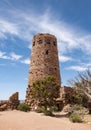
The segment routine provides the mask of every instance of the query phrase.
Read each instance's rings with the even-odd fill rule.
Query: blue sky
[[[82,72],[86,70],[87,68],[91,68],[91,0],[0,0],[0,100],[4,99],[8,99],[9,96],[14,92],[18,91],[20,95],[19,96],[20,99],[25,99],[26,90],[28,82],[29,65],[30,61],[31,47],[31,42],[33,35],[37,34],[38,33],[50,33],[56,36],[58,41],[58,48],[59,54],[60,68],[62,80],[62,85],[67,85],[67,80],[72,79],[75,75],[76,77],[77,72]]]

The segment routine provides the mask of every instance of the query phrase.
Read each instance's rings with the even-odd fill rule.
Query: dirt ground
[[[69,119],[62,114],[61,113],[59,114],[55,117],[43,116],[45,115],[33,112],[22,112],[14,110],[15,111],[8,111],[0,112],[0,130],[91,130],[91,124],[90,120],[91,118],[89,117],[85,117],[88,119],[88,123],[73,123],[69,121]]]

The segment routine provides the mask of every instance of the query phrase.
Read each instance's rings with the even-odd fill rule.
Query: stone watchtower
[[[45,77],[49,76],[53,76],[55,77],[57,82],[60,85],[61,84],[60,75],[59,63],[58,56],[57,44],[57,40],[55,36],[50,34],[38,34],[34,36],[32,40],[32,50],[31,57],[30,62],[31,60],[30,69],[28,82],[28,86],[26,94],[26,102],[29,106],[31,104],[30,101],[31,103],[30,94],[30,87],[34,81],[35,82],[36,80],[43,79]]]

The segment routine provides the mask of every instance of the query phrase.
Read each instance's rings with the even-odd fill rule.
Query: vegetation
[[[78,73],[78,76],[74,78],[76,79],[70,81],[70,83],[76,87],[76,90],[82,93],[87,96],[90,101],[91,99],[91,71],[89,70],[84,71],[86,72]]]
[[[69,110],[68,114],[70,121],[75,122],[82,122],[84,118],[84,115],[87,114],[88,114],[88,110],[84,107],[82,105],[78,105],[76,104],[72,106]]]
[[[50,110],[46,110],[42,113],[44,113],[44,115],[49,116],[54,116],[52,112]]]
[[[74,105],[69,109],[69,110],[68,114],[71,115],[72,113],[76,113],[82,115],[86,114],[85,113],[84,107],[81,105],[76,105],[78,104]]]
[[[42,107],[38,107],[36,110],[37,113],[44,113],[45,109],[43,106]]]
[[[50,112],[51,111],[52,111],[51,107],[54,106],[55,106],[55,101],[57,97],[58,99],[60,92],[60,88],[59,84],[58,86],[54,77],[47,77],[42,80],[37,80],[36,83],[35,81],[31,87],[31,96],[39,102],[41,106],[43,106],[46,112],[44,113],[48,112],[47,109],[48,107]]]
[[[75,80],[70,80],[70,82],[69,80],[70,84],[73,84],[71,85],[75,87],[75,91],[76,91],[75,95],[73,95],[73,99],[74,103],[78,103],[83,105],[84,106],[89,108],[89,113],[91,113],[91,104],[90,106],[91,102],[91,72],[89,69],[84,72],[78,73],[78,76],[73,79]]]
[[[71,121],[75,123],[76,122],[81,123],[82,121],[82,116],[76,113],[72,113],[69,118],[70,120]]]
[[[30,107],[26,104],[25,103],[21,103],[20,105],[19,103],[18,110],[23,111],[25,112],[30,111]]]

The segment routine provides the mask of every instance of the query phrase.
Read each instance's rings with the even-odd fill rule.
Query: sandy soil
[[[0,112],[0,130],[91,130],[91,124],[86,124],[80,123],[82,124],[76,123],[71,123],[68,118],[67,118],[62,115],[57,116],[59,117],[52,117],[44,116],[44,115],[33,112],[31,112],[27,113],[14,110],[15,111],[10,111]]]

